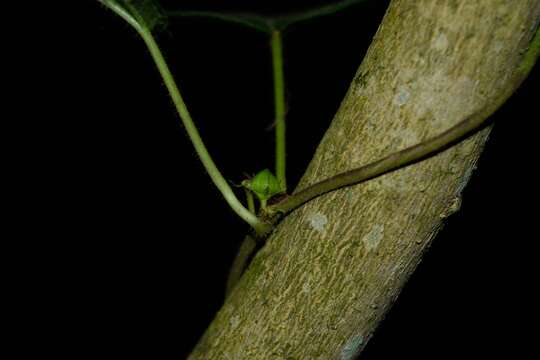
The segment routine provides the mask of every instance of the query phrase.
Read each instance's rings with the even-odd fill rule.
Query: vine
[[[354,185],[416,162],[433,155],[460,141],[481,127],[485,122],[514,92],[528,75],[539,57],[540,49],[540,30],[537,30],[507,86],[505,90],[495,98],[488,101],[484,107],[466,118],[450,129],[428,140],[400,151],[361,167],[345,172],[311,185],[268,206],[266,202],[276,195],[286,192],[286,143],[285,96],[282,37],[283,31],[293,24],[318,17],[335,13],[366,0],[345,0],[336,4],[328,5],[276,17],[270,17],[253,14],[228,14],[206,11],[168,11],[161,9],[155,0],[97,0],[132,26],[144,41],[164,81],[178,113],[193,145],[200,159],[213,182],[234,212],[252,227],[258,237],[265,237],[280,218],[313,198],[346,186]],[[247,194],[247,208],[242,205],[213,161],[204,144],[185,104],[162,53],[155,40],[152,31],[167,21],[184,17],[206,17],[239,24],[265,33],[269,36],[274,78],[275,130],[275,176],[267,169],[263,170],[252,179],[242,182]],[[254,194],[260,201],[259,217],[255,213]]]

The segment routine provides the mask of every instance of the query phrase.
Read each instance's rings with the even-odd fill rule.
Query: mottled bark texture
[[[392,304],[447,216],[459,208],[461,193],[472,173],[489,131],[484,130],[436,156],[362,184],[342,189],[320,197],[293,212],[282,221],[259,253],[212,323],[189,359],[353,359],[359,354]],[[360,67],[341,106],[300,184],[299,188],[369,162],[422,141],[445,130],[476,110],[500,92],[519,59],[539,21],[540,0],[395,0],[391,4],[364,61]]]

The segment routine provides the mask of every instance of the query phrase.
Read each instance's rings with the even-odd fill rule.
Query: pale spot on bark
[[[402,176],[383,176],[378,179],[378,184],[386,190],[384,191],[390,191],[394,194],[402,193],[409,191],[413,187],[418,185],[416,184],[412,184],[406,177]],[[404,147],[407,146],[413,145],[419,142],[417,138],[416,142],[412,136],[410,140],[405,143]],[[423,177],[419,175],[418,179],[418,183],[423,182]]]
[[[309,223],[312,228],[319,232],[323,232],[325,227],[328,222],[328,221],[327,217],[323,214],[318,212],[317,213],[311,214],[308,218]]]
[[[355,201],[354,195],[352,190],[350,187],[346,190],[345,194],[345,198],[347,202],[351,203]]]
[[[394,104],[398,106],[401,106],[407,103],[410,97],[410,93],[409,89],[405,86],[400,86],[398,89],[396,94],[394,98]]]
[[[465,116],[473,112],[476,98],[478,95],[476,89],[477,82],[466,76],[461,76],[457,78],[451,76],[442,70],[438,70],[427,77],[419,78],[415,90],[414,104],[418,104],[413,110],[418,118],[426,118],[432,121],[433,127],[432,131],[437,132],[448,127],[448,118],[454,118],[457,116],[450,109],[458,108],[460,113],[459,117]],[[452,104],[452,106],[447,105]]]
[[[229,323],[234,330],[239,325],[240,321],[240,317],[237,315],[230,317]]]
[[[456,190],[456,196],[460,197],[464,189],[468,183],[476,167],[475,164],[474,164],[467,168],[463,176],[460,180],[458,186]]]
[[[436,50],[443,52],[447,49],[449,44],[447,36],[443,33],[441,33],[433,39],[432,43],[432,47]]]
[[[461,206],[462,200],[461,196],[455,196],[450,202],[447,206],[439,216],[442,219],[444,219],[455,213],[460,210]]]
[[[376,250],[380,242],[383,237],[384,230],[384,226],[379,224],[375,224],[372,228],[370,232],[364,236],[362,240],[367,250],[370,251]]]
[[[503,42],[499,41],[495,41],[494,44],[493,48],[495,53],[499,54],[500,53],[504,50],[505,46]]]
[[[404,148],[410,146],[418,144],[421,140],[416,129],[410,128],[404,128],[400,131],[401,135],[402,147]]]
[[[364,344],[364,337],[360,335],[355,335],[347,341],[341,352],[341,355],[340,360],[350,360],[355,359]]]

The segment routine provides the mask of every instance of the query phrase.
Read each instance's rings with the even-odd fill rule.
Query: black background
[[[221,305],[227,270],[248,227],[229,210],[197,159],[143,43],[127,25],[93,1],[77,3],[70,11],[73,22],[57,38],[64,56],[44,53],[40,55],[62,64],[51,77],[56,89],[46,110],[46,124],[35,128],[33,134],[41,140],[33,151],[32,215],[26,225],[51,240],[27,244],[27,253],[41,259],[39,271],[31,271],[29,287],[38,289],[32,307],[45,333],[51,323],[67,330],[70,347],[61,339],[46,342],[51,351],[73,355],[106,354],[122,358],[134,355],[159,359],[184,359]],[[496,124],[480,162],[464,194],[462,210],[451,217],[364,353],[362,359],[384,359],[394,356],[426,358],[505,355],[519,357],[532,349],[531,331],[526,327],[536,309],[537,257],[532,249],[538,237],[533,226],[536,222],[536,103],[540,80],[536,69],[517,94],[494,116]],[[226,178],[234,182],[273,164],[273,114],[271,66],[267,36],[239,26],[202,19],[187,19],[170,25],[158,38],[194,119],[210,151]],[[288,173],[291,186],[298,181],[340,102],[386,9],[386,1],[372,1],[339,14],[296,25],[285,33],[284,47],[288,111]],[[189,9],[252,11],[268,14],[294,10],[324,2],[270,2],[228,1],[226,5],[215,5],[213,1],[168,1],[164,4]]]

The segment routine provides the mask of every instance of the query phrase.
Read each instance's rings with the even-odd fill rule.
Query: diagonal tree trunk
[[[488,128],[436,156],[362,184],[332,192],[316,199],[290,214],[280,223],[262,250],[257,255],[191,355],[191,359],[352,359],[359,354],[397,297],[446,217],[459,208],[461,192],[467,183],[489,132]],[[427,139],[449,128],[497,96],[504,87],[540,21],[540,0],[487,0],[393,0],[365,58],[358,71],[342,104],[300,184],[299,188],[364,164]]]

